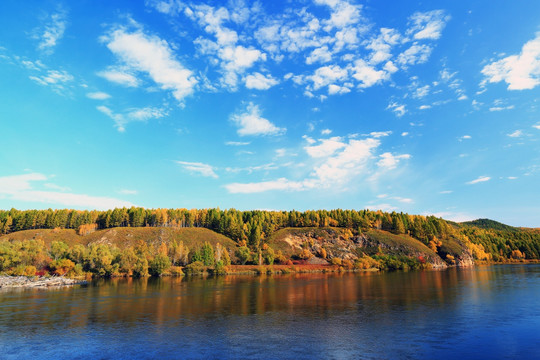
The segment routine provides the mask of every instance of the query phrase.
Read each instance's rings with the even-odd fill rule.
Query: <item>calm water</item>
[[[324,275],[294,275],[267,277],[243,277],[233,276],[204,279],[155,279],[102,281],[88,286],[50,290],[0,291],[0,359],[127,359],[138,358],[161,359],[260,359],[430,359],[507,358],[540,359],[540,265],[506,265],[463,270],[400,273]]]

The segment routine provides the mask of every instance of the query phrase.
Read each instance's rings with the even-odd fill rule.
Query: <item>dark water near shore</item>
[[[461,270],[397,273],[287,275],[268,277],[247,277],[233,276],[204,279],[155,279],[99,281],[88,286],[46,290],[0,291],[0,359],[130,359],[134,358],[165,359],[412,359],[486,359],[505,358],[540,359],[540,265],[507,265]]]

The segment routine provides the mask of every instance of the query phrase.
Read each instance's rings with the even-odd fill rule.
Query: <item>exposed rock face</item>
[[[326,261],[320,257],[323,248],[326,253],[326,258],[330,259],[335,257],[352,261],[359,259],[364,253],[369,254],[374,254],[380,251],[386,254],[401,255],[422,259],[428,263],[435,269],[444,269],[449,266],[443,259],[419,241],[406,236],[403,238],[385,232],[386,240],[379,240],[367,233],[363,233],[359,235],[355,236],[342,230],[336,230],[329,228],[320,228],[316,230],[295,230],[281,239],[290,246],[292,253],[300,253],[303,249],[307,249],[317,257],[312,257],[309,261],[314,263],[319,260]],[[465,249],[461,257],[456,257],[456,266],[470,266],[474,264],[469,251]]]
[[[455,258],[457,267],[471,267],[475,266],[473,257],[469,249],[464,248],[464,249],[463,253]]]

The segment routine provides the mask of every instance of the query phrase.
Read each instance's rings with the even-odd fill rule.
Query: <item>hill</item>
[[[419,259],[428,263],[434,268],[444,268],[448,266],[446,256],[449,255],[454,259],[457,266],[468,266],[473,265],[472,255],[465,245],[454,239],[450,239],[441,244],[435,251],[416,239],[404,234],[397,235],[383,230],[375,230],[354,234],[349,229],[333,228],[329,227],[321,228],[307,227],[309,228],[288,228],[280,229],[268,239],[268,244],[275,249],[280,251],[287,257],[297,258],[302,256],[302,251],[307,250],[319,258],[323,248],[327,259],[337,258],[355,261],[365,256],[378,256],[378,255]]]
[[[520,229],[498,222],[494,220],[483,218],[484,219],[479,219],[471,221],[465,222],[460,223],[460,224],[465,226],[474,227],[491,230],[512,231],[519,231]]]
[[[209,243],[214,247],[219,243],[229,249],[235,249],[236,243],[225,236],[204,228],[194,228],[140,227],[136,228],[127,227],[123,228],[115,228],[99,230],[83,236],[77,234],[73,229],[47,229],[25,230],[12,233],[6,235],[0,236],[0,241],[20,241],[34,239],[42,239],[48,248],[53,241],[61,241],[65,243],[70,247],[80,244],[86,246],[93,244],[100,244],[113,245],[121,249],[129,247],[134,247],[141,241],[145,242],[147,245],[156,247],[163,243],[170,245],[174,239],[178,244],[181,240],[188,248],[198,248],[205,242]]]

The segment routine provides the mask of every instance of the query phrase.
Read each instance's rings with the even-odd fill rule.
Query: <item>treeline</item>
[[[0,234],[6,234],[17,231],[32,229],[74,229],[83,235],[98,229],[104,229],[116,227],[203,227],[224,235],[236,241],[239,246],[246,246],[254,253],[258,253],[267,243],[267,239],[278,230],[287,227],[338,227],[350,229],[355,235],[373,229],[385,230],[397,234],[406,234],[421,241],[436,252],[440,252],[442,246],[459,241],[470,248],[475,258],[490,261],[502,261],[506,259],[540,259],[540,234],[515,228],[506,229],[501,223],[496,229],[483,228],[457,224],[432,216],[409,215],[404,213],[363,210],[316,210],[302,212],[296,211],[241,211],[233,209],[148,209],[136,207],[102,211],[56,210],[30,210],[22,211],[14,209],[7,211],[0,210]],[[483,226],[487,226],[490,221],[482,221]]]
[[[244,241],[258,248],[261,237],[267,236],[284,227],[339,227],[357,230],[380,229],[400,234],[408,233],[412,236],[427,243],[435,237],[446,237],[452,230],[450,225],[444,220],[431,216],[426,217],[394,212],[390,213],[366,210],[322,210],[301,212],[297,211],[240,211],[233,209],[224,210],[216,209],[146,209],[138,207],[101,211],[55,210],[30,210],[22,211],[14,209],[7,211],[0,210],[0,234],[6,234],[17,231],[33,229],[75,229],[82,232],[94,229],[104,229],[116,227],[203,227],[220,233],[238,242]]]

